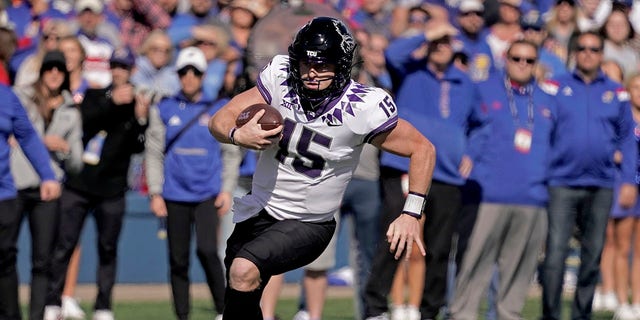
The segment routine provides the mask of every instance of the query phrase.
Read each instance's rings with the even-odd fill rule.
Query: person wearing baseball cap
[[[207,68],[207,62],[203,52],[199,48],[193,47],[188,47],[182,50],[181,50],[176,61],[176,70],[179,76],[183,76],[191,69],[195,75],[199,77],[203,75]]]
[[[459,53],[467,57],[467,67],[468,73],[474,82],[486,80],[495,67],[491,50],[489,45],[486,40],[486,26],[484,16],[484,4],[479,0],[464,0],[459,3],[458,10],[457,21],[460,32],[455,38],[459,46],[455,50]]]
[[[127,177],[132,155],[144,151],[144,134],[147,128],[147,119],[148,105],[136,95],[133,85],[129,81],[135,59],[129,50],[124,48],[114,51],[109,60],[112,82],[105,87],[86,89],[84,98],[80,104],[84,151],[81,158],[84,164],[80,173],[67,177],[60,202],[61,212],[59,228],[60,236],[53,249],[44,320],[59,319],[61,310],[62,295],[67,267],[72,253],[78,243],[86,217],[91,211],[98,222],[97,229],[99,259],[96,282],[98,290],[94,306],[93,320],[114,320],[112,308],[112,292],[116,279],[118,245],[126,209],[125,192],[128,188]]]
[[[119,48],[114,51],[111,56],[109,61],[112,69],[115,67],[119,67],[130,70],[134,66],[135,62],[135,57],[133,53],[128,48],[122,47],[124,48]]]
[[[112,23],[106,20],[104,14],[104,5],[102,0],[78,0],[74,8],[76,16],[76,20],[78,28],[75,34],[85,50],[86,59],[83,65],[83,75],[92,87],[106,87],[111,83],[111,79],[109,67],[109,59],[115,49],[120,46],[118,28]]]
[[[129,82],[135,63],[135,58],[132,52],[127,48],[119,48],[114,50],[109,60],[109,64],[111,72],[112,86],[116,92],[120,91],[116,89],[122,85],[131,86]]]
[[[538,81],[542,81],[568,72],[567,68],[561,58],[544,46],[545,40],[547,39],[548,33],[541,17],[537,16],[533,17],[522,17],[521,26],[525,40],[530,41],[538,47],[539,60],[535,67],[534,75]]]
[[[146,136],[145,160],[151,210],[159,219],[166,220],[168,236],[168,250],[173,303],[177,319],[188,319],[190,311],[189,292],[189,270],[192,229],[196,232],[196,248],[217,313],[216,320],[221,319],[224,307],[225,278],[221,260],[217,252],[217,232],[219,225],[219,217],[230,209],[232,193],[241,157],[238,149],[231,145],[222,146],[216,140],[206,138],[209,134],[207,125],[210,117],[229,100],[213,99],[202,93],[203,80],[207,65],[204,53],[198,47],[186,47],[179,52],[175,66],[180,82],[180,92],[162,100],[150,109],[149,126]],[[199,232],[206,232],[208,236],[202,236]]]

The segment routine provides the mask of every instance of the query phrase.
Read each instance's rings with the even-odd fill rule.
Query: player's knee
[[[246,259],[242,258],[237,258],[233,260],[233,261],[229,271],[229,284],[232,289],[239,291],[245,292],[252,291],[258,288],[260,284],[260,274],[258,268],[250,261]]]

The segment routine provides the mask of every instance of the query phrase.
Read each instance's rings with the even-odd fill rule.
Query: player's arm
[[[231,143],[239,145],[246,148],[262,150],[272,145],[276,145],[278,140],[271,137],[278,136],[282,130],[282,125],[272,130],[262,130],[261,125],[257,123],[264,113],[264,109],[257,112],[251,120],[239,128],[236,128],[235,123],[237,117],[244,109],[251,105],[259,103],[267,103],[257,88],[253,87],[230,100],[229,102],[214,114],[209,123],[209,129],[212,135],[221,143]]]
[[[256,86],[237,95],[233,98],[219,110],[214,115],[210,120],[209,125],[209,129],[212,135],[221,143],[232,143],[229,136],[231,129],[235,128],[235,121],[238,115],[247,107],[253,104],[266,102],[260,93]],[[256,115],[262,115],[260,112]]]
[[[383,150],[402,156],[410,157],[409,176],[409,195],[402,214],[391,223],[386,234],[387,239],[390,243],[390,249],[395,252],[396,259],[405,253],[408,260],[414,240],[424,256],[425,252],[424,247],[420,238],[420,224],[419,220],[430,186],[435,163],[435,148],[427,138],[405,120],[399,119],[397,126],[392,130],[380,135],[373,139],[372,143]]]

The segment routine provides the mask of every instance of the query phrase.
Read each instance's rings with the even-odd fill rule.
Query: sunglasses
[[[409,22],[412,23],[425,23],[431,18],[428,16],[410,16],[409,18]]]
[[[217,43],[212,41],[205,41],[199,40],[194,44],[197,46],[209,46],[216,47],[217,45]]]
[[[113,69],[118,69],[131,70],[132,67],[126,64],[118,62],[110,62],[110,68]]]
[[[536,62],[537,58],[531,58],[515,56],[510,56],[509,59],[514,62],[517,63],[525,62],[529,65],[533,65]]]
[[[436,39],[432,41],[431,42],[432,45],[451,45],[451,42],[452,40],[450,36],[443,36],[442,38]]]
[[[537,32],[543,31],[542,30],[542,28],[537,26],[525,26],[524,28],[523,26],[523,31],[531,30]]]
[[[178,70],[177,72],[179,76],[179,77],[183,77],[189,73],[190,71],[197,77],[202,77],[204,73],[192,66],[187,66]]]
[[[43,37],[44,40],[46,41],[51,39],[57,41],[61,40],[60,39],[60,37],[54,35],[44,34]]]
[[[41,69],[42,72],[47,72],[55,69],[60,72],[66,72],[66,66],[64,66],[60,64],[52,63],[47,63],[49,64],[44,64]]]
[[[580,45],[575,49],[579,52],[588,51],[594,53],[598,53],[602,51],[602,48],[598,47],[590,46],[582,46]]]
[[[151,46],[150,51],[154,53],[159,53],[168,54],[172,51],[171,50],[170,48],[162,47],[152,47]]]
[[[466,12],[462,12],[460,15],[464,17],[470,16],[473,15],[480,17],[483,17],[484,12],[480,11],[470,11]]]

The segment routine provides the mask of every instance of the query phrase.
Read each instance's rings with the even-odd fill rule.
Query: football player
[[[236,96],[216,113],[210,122],[210,130],[218,141],[261,151],[250,194],[235,200],[233,207],[235,228],[228,241],[225,262],[229,275],[223,319],[262,319],[259,303],[263,288],[271,277],[306,265],[319,256],[328,244],[335,229],[334,214],[338,211],[343,194],[357,164],[363,145],[368,142],[381,149],[410,158],[409,183],[410,192],[401,215],[389,227],[386,236],[395,257],[408,256],[415,242],[424,256],[419,223],[434,168],[435,150],[432,144],[411,125],[398,117],[395,102],[384,90],[359,84],[350,79],[356,45],[354,38],[344,23],[335,18],[319,17],[313,19],[299,30],[286,55],[276,55],[260,74],[256,86]],[[247,107],[257,103],[267,103],[278,109],[284,118],[284,124],[272,130],[262,130],[257,121],[265,111],[258,112],[246,125],[234,127],[236,117]]]

